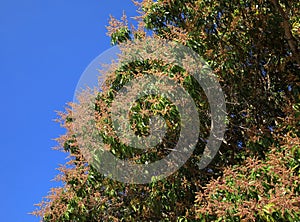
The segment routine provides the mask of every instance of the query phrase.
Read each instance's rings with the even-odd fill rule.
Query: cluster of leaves
[[[300,123],[299,119],[300,113],[300,52],[300,5],[299,1],[259,0],[222,0],[218,1],[204,0],[144,0],[136,3],[141,11],[138,29],[130,28],[124,15],[120,21],[112,18],[108,30],[113,44],[144,38],[148,30],[152,31],[152,37],[173,40],[189,47],[199,54],[209,63],[219,80],[226,97],[228,122],[225,138],[218,155],[206,170],[198,170],[197,165],[205,144],[199,143],[193,155],[181,169],[166,179],[145,185],[130,185],[116,182],[99,174],[94,168],[87,163],[78,146],[73,128],[72,107],[60,114],[63,127],[67,129],[67,133],[58,140],[64,151],[70,153],[70,162],[59,170],[63,173],[57,178],[65,183],[63,188],[54,188],[35,214],[41,216],[43,221],[230,221],[297,221],[300,217],[299,181],[300,159]],[[132,110],[131,122],[137,134],[147,135],[149,119],[142,115],[144,110],[159,113],[169,124],[169,138],[153,150],[143,152],[120,143],[115,136],[109,120],[109,107],[114,99],[115,93],[127,82],[144,73],[150,73],[167,76],[182,84],[195,100],[201,119],[200,132],[205,139],[209,132],[208,119],[209,107],[200,86],[192,79],[187,77],[181,68],[147,60],[123,65],[113,72],[107,80],[103,92],[97,96],[95,104],[100,130],[105,130],[102,135],[110,151],[120,159],[129,158],[138,163],[160,159],[168,153],[166,149],[176,142],[178,115],[170,102],[160,97],[150,96],[136,103]]]
[[[299,208],[300,200],[299,194],[300,190],[299,177],[299,166],[300,160],[299,156],[300,146],[299,129],[292,128],[294,130],[289,129],[287,135],[279,139],[280,143],[272,146],[270,151],[266,154],[266,158],[262,160],[254,157],[249,157],[240,165],[225,168],[223,176],[211,181],[204,187],[202,192],[198,192],[196,196],[196,212],[199,220],[204,221],[289,221],[291,222],[300,220]],[[283,130],[292,126],[290,125],[282,126]]]

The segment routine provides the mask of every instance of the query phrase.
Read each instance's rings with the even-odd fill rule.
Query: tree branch
[[[297,40],[294,37],[291,31],[291,26],[289,22],[289,18],[286,13],[280,5],[278,0],[273,0],[271,1],[280,14],[283,18],[284,19],[282,23],[281,24],[285,34],[285,38],[292,52],[292,55],[294,58],[299,67],[300,67],[300,52],[298,48]]]

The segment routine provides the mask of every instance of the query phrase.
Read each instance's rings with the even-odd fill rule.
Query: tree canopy
[[[137,101],[132,109],[131,122],[136,133],[142,135],[147,135],[149,126],[149,112],[157,113],[163,117],[168,126],[167,137],[154,149],[147,151],[140,151],[121,143],[113,132],[109,109],[119,89],[126,83],[144,74],[166,76],[182,85],[194,99],[200,118],[200,139],[193,154],[183,166],[169,177],[146,184],[127,184],[115,181],[101,174],[87,161],[80,148],[74,130],[74,122],[73,109],[84,103],[85,96],[79,104],[70,103],[65,112],[61,112],[59,120],[67,132],[58,139],[62,151],[70,153],[70,161],[60,169],[61,173],[58,178],[65,185],[60,188],[53,188],[34,214],[40,216],[43,221],[213,221],[300,221],[300,186],[299,182],[300,156],[300,2],[295,0],[222,0],[218,1],[204,0],[144,0],[135,3],[140,16],[136,17],[137,27],[129,26],[125,15],[119,20],[112,17],[107,28],[112,44],[125,45],[135,40],[145,41],[149,38],[170,40],[181,44],[191,49],[208,63],[219,82],[224,93],[226,102],[226,130],[224,139],[218,153],[210,164],[205,168],[200,170],[197,165],[201,157],[210,128],[210,111],[208,101],[201,87],[182,67],[166,64],[159,60],[143,60],[121,65],[108,73],[102,91],[94,95],[95,119],[108,150],[117,157],[139,163],[152,162],[162,158],[169,153],[168,148],[178,141],[179,117],[176,109],[171,102],[160,96],[151,95]]]

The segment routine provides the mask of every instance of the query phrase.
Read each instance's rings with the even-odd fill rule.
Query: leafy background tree
[[[67,133],[58,139],[62,150],[70,153],[71,160],[62,168],[58,179],[64,182],[64,187],[54,189],[39,206],[35,214],[41,216],[43,221],[227,221],[298,221],[300,216],[299,179],[300,144],[299,139],[300,95],[299,97],[300,57],[299,49],[300,41],[300,3],[296,1],[262,0],[253,1],[167,0],[136,2],[140,14],[137,27],[129,26],[125,15],[119,20],[111,18],[108,33],[113,44],[120,44],[135,39],[145,39],[148,34],[153,38],[160,38],[176,41],[191,48],[207,61],[218,78],[226,97],[228,123],[224,141],[217,156],[205,170],[197,169],[197,162],[203,150],[203,143],[199,143],[192,156],[182,168],[168,178],[145,185],[127,185],[106,178],[88,164],[79,149],[73,129],[72,105],[59,115],[62,126],[67,129]],[[200,112],[204,115],[209,115],[207,103],[203,96],[200,86],[182,74],[180,67],[170,67],[160,61],[142,61],[122,66],[113,73],[107,81],[105,90],[97,96],[96,111],[102,121],[107,118],[107,109],[113,100],[115,91],[142,72],[157,72],[176,77],[195,99]],[[170,123],[170,139],[161,144],[156,155],[152,153],[140,153],[119,143],[109,132],[102,132],[111,151],[120,158],[128,157],[135,161],[155,160],[165,155],[164,145],[169,144],[176,139],[176,116],[164,116]],[[203,121],[202,136],[207,136],[208,123]],[[156,97],[158,105],[164,103],[163,110],[168,107],[162,98]],[[138,134],[147,133],[146,127],[137,127]],[[148,122],[140,115],[136,115],[137,123]]]

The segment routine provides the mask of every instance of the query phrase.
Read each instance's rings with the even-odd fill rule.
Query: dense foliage
[[[63,151],[70,153],[70,161],[60,169],[62,174],[57,177],[65,184],[60,188],[54,188],[35,213],[44,221],[232,221],[300,221],[300,186],[299,182],[300,160],[300,2],[295,0],[235,0],[231,1],[191,0],[146,0],[136,3],[141,14],[137,17],[138,27],[130,27],[124,15],[120,21],[112,17],[108,29],[113,44],[125,44],[133,39],[158,38],[172,40],[191,48],[208,62],[219,81],[226,97],[227,115],[227,128],[224,140],[218,154],[206,169],[198,170],[197,163],[205,145],[201,139],[192,156],[180,170],[165,179],[145,185],[130,185],[117,182],[103,176],[87,163],[78,146],[73,129],[72,104],[60,116],[62,126],[67,129],[67,133],[58,139]],[[209,106],[200,86],[180,67],[167,65],[160,61],[145,60],[126,64],[113,71],[106,80],[103,91],[95,96],[95,117],[99,123],[103,138],[109,150],[119,158],[128,158],[138,163],[160,159],[168,153],[167,147],[171,146],[177,138],[178,114],[170,102],[159,96],[150,96],[141,101],[137,101],[132,110],[132,123],[139,134],[147,134],[148,125],[144,110],[159,113],[168,122],[168,137],[154,150],[143,152],[121,144],[114,134],[109,119],[109,108],[118,89],[127,82],[143,73],[168,76],[183,86],[194,97],[201,119],[200,131],[203,138],[207,137],[209,132]]]

